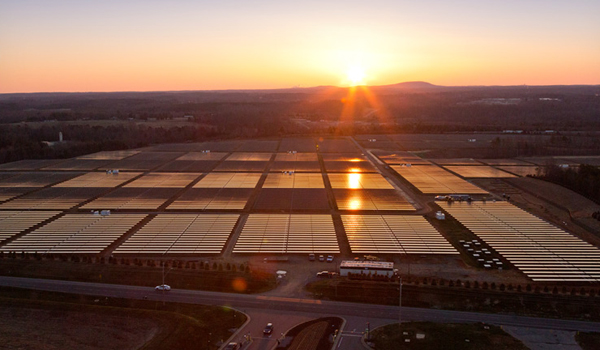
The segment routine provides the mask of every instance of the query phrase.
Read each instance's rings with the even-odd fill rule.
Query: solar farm
[[[30,160],[0,165],[0,251],[140,257],[179,257],[220,256],[333,254],[351,257],[374,254],[392,259],[405,256],[461,259],[459,241],[438,225],[429,205],[437,195],[459,194],[476,196],[472,202],[435,202],[448,214],[485,243],[509,265],[514,267],[530,280],[544,282],[600,282],[600,250],[595,246],[509,203],[479,200],[494,195],[474,180],[498,180],[523,176],[539,167],[531,162],[515,159],[496,159],[448,158],[428,160],[406,150],[392,135],[379,142],[346,138],[319,139],[299,138],[160,145],[136,150],[101,152],[65,160]]]

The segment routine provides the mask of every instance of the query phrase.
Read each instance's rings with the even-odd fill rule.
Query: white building
[[[348,276],[349,273],[356,274],[361,274],[382,275],[392,277],[394,273],[394,262],[370,261],[342,261],[340,265],[340,276]]]

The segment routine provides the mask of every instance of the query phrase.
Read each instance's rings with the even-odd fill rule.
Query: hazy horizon
[[[109,1],[98,3],[67,1],[47,2],[33,0],[0,4],[0,46],[2,53],[0,68],[0,93],[258,90],[300,87],[365,85],[374,86],[416,81],[422,81],[441,86],[596,85],[600,82],[600,20],[600,3],[596,1],[527,1],[485,2],[466,0],[450,4],[439,0],[430,0],[418,3],[381,0],[367,4],[356,1],[286,3],[267,0],[250,2],[228,1],[215,3],[211,2],[180,1],[175,4],[156,1]]]

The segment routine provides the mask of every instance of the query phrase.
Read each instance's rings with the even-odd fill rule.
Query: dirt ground
[[[91,312],[63,311],[16,307],[5,307],[0,309],[0,338],[2,342],[1,348],[8,349],[76,349],[80,350],[91,349],[139,349],[158,332],[159,326],[151,321],[146,319],[125,317],[121,314],[97,316],[100,314]]]

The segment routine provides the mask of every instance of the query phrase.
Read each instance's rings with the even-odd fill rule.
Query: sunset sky
[[[346,86],[352,83],[379,85],[418,80],[440,85],[503,85],[600,84],[600,0],[508,0],[338,1],[234,1],[230,0],[212,1],[186,0],[173,1],[91,0],[59,1],[0,0],[0,93],[18,92],[191,90],[285,88],[297,86],[337,85]]]

